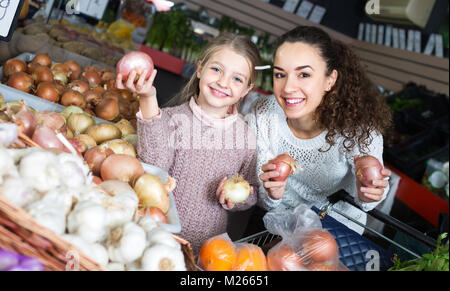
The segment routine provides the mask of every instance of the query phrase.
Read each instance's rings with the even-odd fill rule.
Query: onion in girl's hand
[[[233,203],[242,203],[247,199],[250,194],[250,185],[243,177],[238,174],[236,174],[236,176],[232,178],[226,180],[224,184],[223,189],[226,193],[225,197],[226,199],[230,199]]]
[[[368,187],[375,187],[372,182],[375,180],[379,180],[383,179],[382,171],[383,167],[378,159],[372,156],[363,156],[355,158],[355,170],[356,176],[363,186]]]
[[[297,164],[295,160],[287,153],[285,153],[278,156],[274,159],[269,161],[270,163],[275,165],[276,167],[275,171],[279,173],[278,177],[271,178],[272,181],[278,181],[285,182],[289,175],[297,173],[298,169],[302,170],[301,166]]]
[[[116,70],[117,74],[121,74],[123,79],[126,80],[133,69],[137,72],[137,78],[147,70],[148,72],[144,79],[148,79],[151,75],[154,69],[154,65],[153,61],[149,55],[143,52],[135,51],[127,54],[117,63]]]

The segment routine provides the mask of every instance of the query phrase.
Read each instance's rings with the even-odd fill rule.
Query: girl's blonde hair
[[[217,37],[210,41],[200,56],[197,66],[204,67],[205,65],[212,56],[223,48],[230,48],[243,56],[249,61],[250,65],[251,74],[248,85],[249,87],[254,84],[258,76],[258,72],[254,67],[261,65],[261,58],[257,47],[251,40],[244,36],[236,35],[228,32],[224,32]],[[191,97],[197,97],[199,94],[199,79],[196,73],[194,73],[181,92],[176,95],[165,104],[165,107],[170,106],[175,106],[180,105],[189,101]]]

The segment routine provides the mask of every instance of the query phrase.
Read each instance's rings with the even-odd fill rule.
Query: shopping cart
[[[321,217],[322,227],[330,232],[335,238],[339,246],[339,259],[349,270],[356,271],[378,270],[385,271],[393,265],[393,259],[396,255],[391,250],[387,250],[365,237],[355,232],[333,218],[328,214],[332,212],[336,213],[364,228],[367,232],[380,239],[386,241],[393,246],[414,258],[418,258],[422,256],[403,246],[379,232],[359,222],[336,209],[334,206],[338,201],[343,201],[352,205],[362,210],[355,202],[353,198],[346,191],[342,190],[330,196],[329,196],[326,205],[320,209],[311,208]],[[432,249],[436,247],[437,242],[419,231],[404,223],[376,209],[374,209],[366,213],[376,219],[388,225],[412,238],[414,240]],[[266,253],[281,240],[280,236],[270,233],[266,230],[252,235],[236,241],[236,243],[250,243],[260,246],[263,250]]]

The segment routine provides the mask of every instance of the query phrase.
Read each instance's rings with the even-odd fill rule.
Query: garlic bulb
[[[136,224],[132,222],[128,222],[122,226],[112,230],[108,239],[107,244],[108,253],[111,261],[125,264],[130,263],[140,258],[145,248],[146,244],[146,235],[144,230]]]
[[[60,186],[48,192],[42,199],[42,201],[47,203],[59,209],[67,216],[71,210],[74,203],[79,200],[80,194],[77,190],[72,188],[68,188],[64,186]]]
[[[87,242],[81,237],[76,235],[65,234],[61,237],[78,248],[87,256],[102,266],[107,266],[109,261],[108,254],[106,250],[102,245],[98,244],[91,244]]]
[[[39,223],[43,226],[53,231],[55,234],[60,235],[64,233],[66,228],[66,216],[64,212],[56,207],[44,201],[40,200],[28,206],[27,210],[30,216],[32,217]]]
[[[69,187],[73,187],[74,188],[79,187],[83,185],[90,184],[92,180],[92,175],[89,174],[90,170],[88,166],[85,164],[81,158],[75,155],[66,153],[58,154],[58,160],[60,164],[60,173],[62,182]]]
[[[5,176],[13,174],[15,176],[17,176],[17,171],[15,165],[14,160],[3,147],[0,146],[0,184],[4,183],[3,182],[3,179]]]
[[[106,230],[105,226],[106,218],[106,211],[101,204],[91,201],[85,200],[87,201],[78,202],[73,210],[69,215],[67,219],[68,229],[69,233],[73,234],[77,234],[89,243],[92,243],[100,241],[104,239],[106,235]]]
[[[84,186],[79,188],[80,193],[79,202],[86,201],[91,201],[97,203],[102,204],[104,199],[110,197],[105,192],[101,191],[96,186],[91,184],[92,185]]]
[[[113,228],[119,226],[128,222],[132,221],[134,215],[138,207],[139,200],[136,194],[129,184],[121,181],[109,180],[111,181],[106,181],[100,184],[100,187],[106,191],[115,196],[105,198],[102,203],[107,211],[107,221],[106,223],[108,227]]]
[[[29,185],[34,188],[41,193],[45,193],[57,187],[61,184],[60,177],[60,173],[58,160],[55,154],[47,151],[35,151],[37,152],[32,152],[26,155],[21,159],[19,168],[19,172],[22,178],[28,181]]]
[[[154,229],[158,227],[158,224],[152,217],[148,216],[142,216],[137,219],[137,221],[138,225],[142,227],[147,234],[149,232]]]
[[[137,260],[133,262],[125,265],[125,269],[128,271],[143,271],[142,266],[140,260]]]
[[[151,231],[147,233],[147,242],[149,246],[155,245],[158,244],[163,244],[179,250],[181,249],[181,245],[177,242],[170,232],[161,227],[158,227],[151,230]]]
[[[40,199],[40,195],[33,189],[28,185],[27,181],[22,180],[24,179],[8,177],[3,182],[0,186],[0,194],[10,201],[15,206],[23,208],[36,201]]]
[[[142,258],[142,267],[144,271],[186,271],[186,268],[183,253],[178,249],[162,244],[157,244],[147,249],[146,249]]]

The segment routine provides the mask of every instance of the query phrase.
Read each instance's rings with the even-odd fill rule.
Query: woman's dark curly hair
[[[325,94],[321,103],[314,114],[321,127],[328,130],[326,140],[329,145],[328,151],[335,143],[336,137],[341,135],[344,139],[343,146],[349,153],[357,145],[364,153],[372,141],[371,132],[375,131],[381,134],[391,125],[392,114],[384,99],[369,79],[360,63],[359,57],[345,44],[337,40],[333,40],[326,32],[319,28],[311,26],[299,26],[283,35],[277,40],[275,51],[286,42],[292,43],[299,42],[311,45],[317,48],[327,65],[327,77],[335,70],[338,72],[338,77],[333,88]]]

